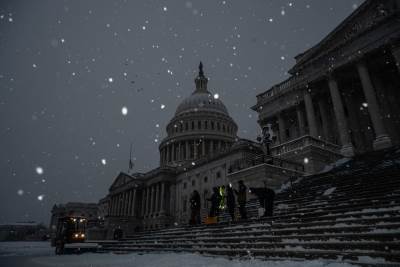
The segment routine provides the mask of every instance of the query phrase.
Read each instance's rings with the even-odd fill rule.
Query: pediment
[[[297,70],[301,69],[303,64],[323,56],[343,45],[350,42],[358,36],[379,24],[397,10],[395,0],[367,0],[319,43],[315,46],[300,55],[296,56],[296,64],[289,73],[297,73]]]
[[[112,191],[134,180],[134,178],[127,174],[121,172],[116,178],[112,184],[109,189],[109,191]]]

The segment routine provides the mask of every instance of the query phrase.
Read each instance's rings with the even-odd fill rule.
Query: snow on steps
[[[286,186],[277,196],[274,217],[262,220],[252,219],[240,222],[227,223],[228,213],[223,213],[221,217],[222,223],[214,226],[198,226],[194,227],[182,226],[173,228],[148,231],[129,236],[117,242],[104,242],[102,250],[122,253],[135,251],[146,252],[192,252],[210,255],[220,255],[228,257],[243,257],[271,259],[321,259],[354,263],[364,266],[399,266],[400,260],[400,166],[380,152],[373,155],[351,161],[331,172],[297,179],[291,187]],[[258,207],[257,201],[250,201],[247,205],[250,217],[254,215]],[[390,154],[392,158],[400,158],[400,150]]]

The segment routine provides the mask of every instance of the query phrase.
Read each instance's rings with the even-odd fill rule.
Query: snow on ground
[[[18,241],[16,242],[0,242],[0,257],[13,256],[28,256],[41,255],[52,254],[55,250],[51,247],[49,242],[30,242]]]
[[[140,255],[136,253],[134,254],[126,254],[122,255],[108,254],[91,254],[45,257],[34,259],[35,263],[43,264],[43,266],[54,266],[87,267],[91,266],[96,267],[126,267],[130,266],[151,267],[179,267],[183,266],[188,267],[305,267],[349,267],[354,265],[338,263],[329,263],[318,261],[274,261],[246,260],[231,260],[220,257],[216,258],[184,253],[180,254],[165,253],[159,254],[146,254]]]
[[[142,254],[138,253],[126,254],[116,254],[108,253],[102,254],[88,253],[77,255],[67,255],[57,256],[53,254],[53,250],[47,242],[0,242],[0,259],[17,259],[19,255],[25,257],[24,265],[11,265],[14,266],[63,267],[305,267],[354,267],[355,265],[314,260],[315,261],[263,261],[255,259],[231,260],[221,257],[210,257],[186,253],[156,253]]]

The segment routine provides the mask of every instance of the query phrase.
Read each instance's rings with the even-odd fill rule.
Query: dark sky
[[[210,78],[209,89],[218,94],[239,126],[238,136],[253,139],[258,135],[257,116],[249,107],[256,103],[256,94],[287,78],[286,72],[294,63],[293,57],[318,42],[361,4],[363,0],[284,0],[168,1],[164,0],[128,1],[103,0],[69,1],[32,1],[0,0],[0,223],[32,220],[48,222],[52,204],[73,201],[96,202],[104,196],[118,172],[128,170],[129,145],[132,141],[136,171],[146,171],[158,166],[159,160],[158,150],[159,140],[165,137],[165,126],[172,117],[179,102],[193,91],[198,62],[203,60],[205,75]],[[123,107],[127,108],[128,114],[122,115]]]

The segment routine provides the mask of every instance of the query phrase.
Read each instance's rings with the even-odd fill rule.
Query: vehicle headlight
[[[74,237],[77,238],[79,237],[79,234],[75,234]]]
[[[81,234],[81,237],[84,238],[85,236],[85,234]]]

